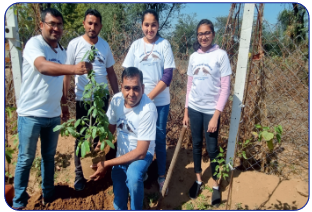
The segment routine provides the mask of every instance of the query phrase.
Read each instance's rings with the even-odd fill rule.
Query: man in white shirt
[[[144,195],[144,188],[143,179],[148,168],[153,158],[155,146],[157,112],[156,107],[152,101],[144,93],[143,75],[141,71],[134,67],[129,67],[124,70],[122,76],[121,92],[117,94],[112,98],[107,114],[110,123],[109,130],[113,134],[117,127],[117,149],[116,158],[109,160],[100,162],[93,167],[98,170],[89,178],[96,180],[103,177],[109,167],[112,167],[112,174],[114,198],[114,208],[117,210],[127,210],[128,196],[130,192],[131,201],[130,206],[132,210],[142,210]]]
[[[53,128],[60,124],[61,107],[60,103],[62,95],[63,79],[63,75],[70,75],[75,74],[80,75],[88,73],[92,68],[92,64],[84,62],[73,65],[64,65],[66,58],[66,51],[58,44],[63,32],[63,18],[61,13],[55,9],[48,8],[41,13],[41,19],[40,26],[42,34],[31,38],[26,44],[23,54],[22,79],[22,85],[20,93],[20,98],[17,111],[18,115],[18,124],[19,146],[18,160],[16,165],[14,182],[15,192],[15,196],[13,200],[13,209],[21,209],[25,207],[29,197],[26,191],[28,183],[30,169],[35,156],[38,139],[40,135],[41,145],[41,153],[42,157],[41,164],[43,203],[50,202],[54,191],[54,158],[56,150],[59,132],[53,132]],[[67,115],[65,111],[62,118],[66,119]]]
[[[117,78],[113,66],[115,62],[112,53],[108,44],[105,40],[98,36],[102,27],[102,18],[100,13],[94,9],[88,9],[85,13],[85,17],[83,23],[85,30],[85,34],[70,41],[67,50],[67,57],[66,64],[77,64],[82,60],[87,51],[90,51],[92,46],[97,50],[95,54],[95,59],[92,63],[95,76],[96,83],[103,83],[107,84],[109,80],[112,89],[114,93],[118,93],[118,87]],[[82,100],[84,88],[89,82],[87,75],[76,76],[75,77],[76,110],[76,120],[88,115],[88,111],[89,107],[85,108]],[[79,191],[84,189],[86,181],[83,175],[80,159],[80,151],[78,156],[74,154],[75,166],[75,177],[74,188]],[[64,99],[62,99],[62,104],[67,104],[67,98],[71,76],[64,76]],[[103,110],[107,112],[109,95],[102,100],[105,102]],[[95,147],[99,140],[99,139],[98,137],[93,140]],[[75,142],[75,153],[79,141],[78,138]],[[82,126],[78,126],[76,130],[79,132]],[[93,122],[96,120],[93,117]]]

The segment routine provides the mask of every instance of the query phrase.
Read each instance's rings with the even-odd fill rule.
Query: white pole
[[[255,3],[246,3],[244,7],[244,11],[241,32],[239,44],[238,62],[237,63],[235,82],[233,100],[232,110],[231,115],[229,136],[227,148],[226,160],[226,164],[230,164],[230,166],[233,166],[233,160],[235,152],[235,149],[238,131],[241,115],[241,110],[244,106],[242,104],[244,92],[247,69],[248,57],[252,30],[254,15],[254,11]]]
[[[17,48],[21,49],[20,41],[19,38],[18,27],[17,18],[15,14],[14,13],[13,6],[12,6],[7,10],[6,15],[7,26],[5,28],[5,38],[7,38],[9,42],[10,51],[12,68],[14,85],[16,101],[17,106],[18,102],[20,96],[20,92],[22,79],[21,71],[22,65],[22,56],[21,51]]]

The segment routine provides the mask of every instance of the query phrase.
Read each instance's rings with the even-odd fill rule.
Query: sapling
[[[109,124],[108,118],[103,108],[105,103],[104,103],[103,99],[106,98],[109,93],[107,88],[107,84],[103,83],[97,83],[95,79],[95,74],[92,69],[87,75],[88,80],[88,84],[84,87],[83,98],[84,109],[88,110],[87,116],[83,116],[82,118],[75,120],[76,119],[71,119],[64,123],[55,127],[53,130],[56,131],[60,130],[61,136],[66,136],[71,135],[79,141],[76,150],[76,155],[78,156],[80,150],[82,159],[90,152],[93,157],[95,154],[93,143],[92,140],[99,136],[100,146],[100,150],[104,149],[106,142],[111,148],[115,148],[112,142],[113,136],[108,128]],[[82,60],[83,61],[87,57],[88,62],[92,63],[94,61],[97,50],[94,46],[91,46],[91,50],[87,51]],[[79,132],[75,130],[80,124],[81,128]],[[96,119],[92,123],[92,117]]]

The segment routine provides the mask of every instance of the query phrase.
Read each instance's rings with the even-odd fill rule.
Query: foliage
[[[178,51],[180,53],[185,53],[183,54],[189,53],[189,55],[194,51],[192,47],[193,44],[196,40],[196,29],[198,22],[195,18],[196,18],[196,14],[184,14],[179,17],[179,18],[174,30],[173,35],[172,41],[176,44],[171,46],[173,46],[173,50],[174,52]]]
[[[76,155],[78,155],[80,150],[82,159],[88,152],[94,153],[94,149],[92,144],[92,140],[99,136],[99,139],[101,143],[100,149],[103,150],[106,142],[111,148],[115,148],[112,142],[113,136],[108,129],[109,124],[108,119],[103,108],[105,104],[103,100],[110,92],[106,89],[107,84],[102,83],[100,84],[96,82],[95,78],[95,74],[93,70],[91,70],[88,75],[89,83],[85,86],[83,94],[83,103],[86,110],[88,110],[88,116],[90,117],[84,116],[76,121],[73,119],[69,120],[61,125],[56,126],[53,130],[56,131],[60,130],[61,135],[64,136],[72,135],[75,138],[79,140],[78,145],[76,151]],[[93,62],[95,58],[96,50],[93,45],[90,50],[86,53],[82,61],[87,57],[89,62]],[[76,129],[79,125],[82,127],[79,133]],[[95,122],[92,124],[92,117],[95,118]]]
[[[255,127],[255,128],[259,130],[257,134],[257,132],[252,132],[253,135],[255,140],[259,141],[266,141],[269,149],[271,152],[274,148],[274,145],[273,140],[275,136],[275,138],[280,145],[281,141],[281,138],[283,131],[281,124],[274,127],[274,132],[270,132],[270,128],[268,127],[261,126],[260,124],[256,124]]]
[[[221,146],[220,148],[220,152],[217,156],[216,159],[213,160],[212,163],[217,163],[216,170],[213,175],[213,176],[217,176],[217,177],[219,180],[222,176],[224,180],[225,179],[230,176],[228,175],[229,171],[229,165],[227,164],[225,164],[225,155],[224,151]]]
[[[307,13],[307,11],[304,6],[301,5],[296,3],[292,3],[292,8],[283,10],[283,11],[279,13],[278,20],[282,27],[282,31],[292,39],[290,40],[295,40],[297,43],[303,41],[301,40],[305,40],[308,32],[308,21],[305,17]]]
[[[239,158],[243,158],[246,160],[248,160],[250,156],[248,151],[250,147],[254,146],[254,142],[266,142],[268,148],[271,153],[274,149],[276,145],[281,143],[281,138],[283,131],[282,126],[278,125],[274,127],[274,131],[272,130],[268,127],[261,126],[260,124],[256,124],[254,128],[258,130],[257,131],[253,131],[252,134],[253,137],[242,142],[239,142],[239,149],[238,154],[237,154]],[[276,143],[274,142],[274,138],[278,142]]]
[[[9,146],[7,142],[5,144],[5,156],[6,160],[10,165],[12,161],[12,154],[14,154],[15,150],[15,145],[16,147],[18,140],[18,134],[16,134],[12,136],[14,139],[13,144],[14,146],[12,147]],[[10,119],[13,117],[13,112],[17,110],[15,109],[17,108],[8,106],[5,109],[5,113],[7,118]],[[12,131],[15,131],[17,127],[17,124],[16,120],[14,120],[10,123],[13,124]],[[6,140],[7,140],[8,139],[6,136]],[[7,134],[7,132],[5,133]],[[5,135],[7,136],[9,135]]]

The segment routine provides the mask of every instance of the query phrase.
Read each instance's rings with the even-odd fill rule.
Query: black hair
[[[95,9],[89,8],[85,13],[85,15],[84,20],[85,20],[87,15],[92,15],[98,18],[100,18],[100,23],[102,23],[102,17],[100,13]]]
[[[131,78],[135,76],[139,76],[141,84],[143,84],[143,75],[142,71],[135,67],[128,67],[127,69],[126,67],[122,73],[122,81],[123,83],[123,79],[126,78]]]
[[[51,8],[48,8],[44,9],[41,13],[41,22],[45,22],[45,18],[48,13],[50,13],[52,16],[57,17],[61,17],[63,24],[64,22],[64,20],[62,15],[57,9]]]
[[[152,14],[155,18],[159,26],[159,17],[156,11],[152,9],[148,9],[144,11],[142,15],[142,25],[144,21],[144,19],[146,14]],[[156,36],[162,37],[161,36],[161,34],[160,36],[159,31],[158,30]]]
[[[214,29],[214,25],[213,24],[210,20],[206,19],[202,19],[198,24],[196,30],[196,40],[193,45],[193,49],[196,51],[200,48],[200,44],[199,44],[197,36],[198,36],[198,30],[201,25],[205,24],[209,26],[213,34],[214,33],[215,33]]]

